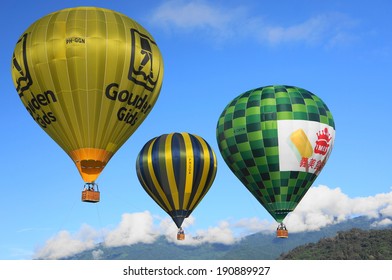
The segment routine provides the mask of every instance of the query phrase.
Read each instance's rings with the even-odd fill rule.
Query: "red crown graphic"
[[[318,154],[325,155],[326,155],[327,152],[330,145],[329,144],[329,143],[332,138],[329,132],[328,133],[328,128],[326,128],[316,133],[316,134],[318,138],[316,141],[316,145],[314,149],[314,152]]]

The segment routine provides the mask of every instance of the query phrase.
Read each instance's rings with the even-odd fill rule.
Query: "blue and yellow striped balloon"
[[[217,161],[215,153],[206,141],[202,138],[196,135],[183,132],[181,133],[172,133],[159,136],[148,141],[141,150],[137,158],[136,167],[138,179],[145,190],[154,201],[166,212],[171,216],[178,228],[180,228],[185,218],[187,218],[203,198],[210,188],[215,178],[217,170]]]

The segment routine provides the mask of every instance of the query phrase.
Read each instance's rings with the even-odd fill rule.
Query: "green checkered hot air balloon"
[[[287,231],[282,223],[287,214],[294,210],[315,180],[325,164],[332,150],[335,134],[335,124],[331,113],[326,105],[319,97],[304,89],[292,86],[277,85],[258,88],[243,93],[230,102],[221,114],[217,126],[217,140],[221,155],[231,170],[280,225],[278,229],[278,237],[287,237]]]

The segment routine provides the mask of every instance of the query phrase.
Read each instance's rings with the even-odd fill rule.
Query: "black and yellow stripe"
[[[217,167],[217,161],[215,153],[204,139],[198,136],[183,132],[179,133],[164,134],[151,140],[144,145],[138,156],[136,164],[137,175],[141,184],[148,194],[156,201],[159,206],[171,216],[178,227],[180,227],[184,219],[189,216],[210,188],[215,178]]]

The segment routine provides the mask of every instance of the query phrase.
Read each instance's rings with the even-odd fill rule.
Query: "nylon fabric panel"
[[[192,190],[187,204],[186,205],[186,209],[193,209],[192,206],[194,206],[195,202],[200,200],[200,194],[203,190],[205,185],[205,181],[202,183],[203,175],[205,178],[208,174],[208,172],[204,173],[203,171],[208,171],[203,168],[209,164],[208,160],[205,156],[205,152],[202,146],[202,144],[197,137],[192,137],[191,135],[190,139],[192,144],[193,150],[193,177]]]
[[[167,177],[167,183],[165,184],[169,185],[170,189],[170,194],[171,194],[174,205],[174,209],[180,209],[180,205],[178,189],[177,183],[174,174],[173,162],[172,149],[172,143],[173,135],[169,134],[166,139],[165,144],[165,151],[166,151],[164,156],[165,160],[166,173]]]
[[[185,144],[182,135],[178,133],[173,133],[172,142],[172,150],[171,148],[174,169],[176,184],[178,188],[179,196],[179,200],[180,210],[184,204],[185,191],[186,177],[185,175],[186,169]]]
[[[194,172],[194,162],[195,158],[192,144],[190,138],[189,134],[182,133],[182,136],[184,140],[185,146],[185,151],[186,155],[185,160],[186,162],[184,166],[185,166],[185,176],[184,197],[184,202],[183,200],[184,209],[188,205],[191,194],[193,188]]]
[[[216,175],[217,165],[216,157],[212,150],[201,137],[195,135],[198,141],[199,145],[201,145],[200,151],[200,155],[197,160],[199,168],[198,167],[198,172],[200,172],[197,187],[195,188],[196,192],[192,198],[190,204],[188,208],[191,209],[195,209],[197,205],[208,191],[209,190]]]
[[[167,145],[166,144],[168,140],[168,134],[163,137],[159,137],[154,144],[152,152],[152,165],[158,180],[159,185],[162,189],[166,199],[170,204],[169,211],[176,209],[175,207],[176,203],[173,199],[171,191],[172,189],[171,183],[172,183],[168,177],[167,168],[165,158],[170,153],[170,149],[166,150]]]
[[[151,188],[148,186],[153,186],[154,183],[152,177],[149,172],[149,165],[148,158],[149,154],[150,146],[156,139],[154,138],[147,143],[143,148],[139,154],[137,158],[136,170],[138,178],[142,186],[149,196],[163,209],[167,212],[171,210],[167,207],[171,205],[163,199],[162,199],[161,195],[156,188]]]
[[[157,193],[157,197],[164,202],[164,208],[167,212],[173,210],[172,203],[166,195],[165,189],[165,186],[162,186],[159,179],[161,178],[162,174],[159,174],[159,168],[154,168],[154,165],[160,160],[159,157],[155,157],[157,153],[153,153],[154,149],[159,151],[157,152],[160,153],[159,148],[160,143],[159,139],[155,139],[155,141],[151,143],[152,145],[148,147],[148,151],[146,159],[148,169],[146,170],[149,177],[150,175],[151,179],[152,185],[153,186],[152,190]]]
[[[184,170],[183,166],[185,163],[183,155],[185,147],[184,140],[181,134],[177,133],[170,133],[172,136],[171,151],[172,159],[172,163],[174,174],[174,179],[176,183],[178,194],[178,198],[179,208],[175,210],[182,209],[184,204],[184,195],[185,189],[182,187],[185,183],[185,179],[183,175]]]
[[[189,209],[193,209],[192,206],[198,199],[200,197],[196,197],[197,192],[202,192],[204,188],[205,184],[201,184],[201,178],[203,175],[202,171],[204,165],[209,164],[204,157],[204,151],[201,146],[200,140],[191,134],[189,138],[192,147],[193,153],[192,159],[193,167],[188,160],[188,169],[187,174],[189,175],[192,171],[192,188],[189,194],[189,198],[186,205],[184,201],[184,208]]]

